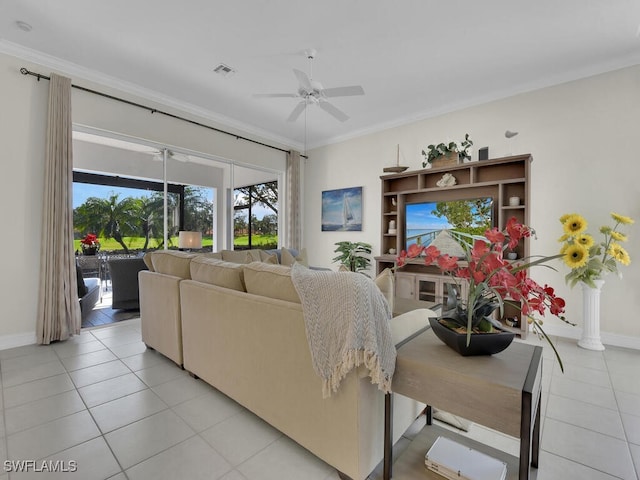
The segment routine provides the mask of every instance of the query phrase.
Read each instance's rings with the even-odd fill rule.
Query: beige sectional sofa
[[[337,392],[327,399],[322,399],[322,381],[313,370],[301,306],[290,276],[290,267],[259,262],[236,264],[208,256],[166,252],[151,254],[151,270],[140,272],[141,310],[143,341],[244,406],[345,475],[355,480],[365,479],[383,458],[384,395],[370,380],[362,366],[347,375]],[[420,412],[424,405],[396,395],[394,413],[394,439],[398,439]],[[393,318],[391,326],[397,343],[428,323],[429,310],[412,312]]]

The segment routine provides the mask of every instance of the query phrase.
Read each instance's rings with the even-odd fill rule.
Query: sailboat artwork
[[[343,229],[348,231],[348,225],[352,224],[354,218],[353,213],[349,204],[349,197],[345,194],[343,197]]]
[[[343,189],[322,191],[322,231],[362,231],[362,187],[352,187]]]

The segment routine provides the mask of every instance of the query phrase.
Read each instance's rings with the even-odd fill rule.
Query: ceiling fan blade
[[[349,86],[330,88],[323,89],[322,92],[324,96],[329,97],[349,96],[364,95],[364,91],[362,87],[358,85]]]
[[[350,118],[346,114],[330,103],[325,101],[319,102],[319,107],[326,111],[340,121],[343,122]]]
[[[299,70],[295,69],[293,69],[294,73],[296,76],[300,85],[303,89],[307,91],[311,91],[313,90],[309,77],[303,72]]]
[[[272,94],[253,94],[254,99],[255,98],[293,98],[298,97],[298,95],[293,93],[274,93]]]
[[[291,113],[287,119],[287,121],[292,122],[294,122],[301,114],[304,110],[306,106],[306,102],[301,100]]]

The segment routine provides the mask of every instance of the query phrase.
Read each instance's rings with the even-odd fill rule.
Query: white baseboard
[[[37,343],[35,332],[28,333],[14,334],[8,335],[4,335],[0,336],[0,350],[4,350],[8,349]]]
[[[611,333],[605,332],[601,332],[601,340],[605,347],[608,345],[620,347],[640,350],[640,337],[634,337]],[[575,339],[577,340],[581,338],[582,332],[582,328],[562,325],[561,326],[545,325],[544,329],[547,334],[551,336],[556,336]]]

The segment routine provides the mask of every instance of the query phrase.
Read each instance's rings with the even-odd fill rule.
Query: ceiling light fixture
[[[215,67],[213,71],[218,74],[224,77],[232,76],[232,75],[236,73],[234,69],[222,63],[219,64],[219,65]]]
[[[29,24],[23,21],[18,20],[18,21],[15,22],[18,28],[21,30],[26,32],[30,32],[31,31],[33,27]]]

